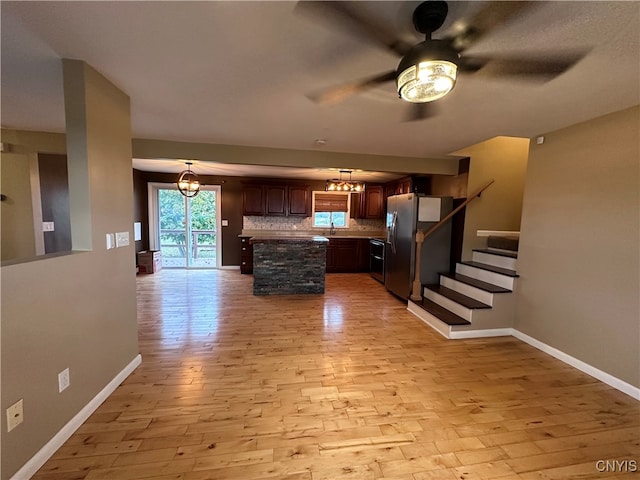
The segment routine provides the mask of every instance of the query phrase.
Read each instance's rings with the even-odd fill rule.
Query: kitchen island
[[[253,291],[254,295],[295,294],[323,294],[325,289],[326,249],[329,242],[327,238],[319,236],[254,236],[250,240],[253,250],[253,272],[254,280]]]

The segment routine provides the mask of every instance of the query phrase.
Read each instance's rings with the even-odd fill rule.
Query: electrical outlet
[[[116,246],[117,247],[129,246],[129,232],[118,232],[115,234]]]
[[[59,392],[61,392],[70,386],[70,377],[69,368],[67,368],[58,374]]]
[[[24,419],[23,404],[23,399],[21,399],[6,410],[7,422],[7,431],[9,432],[18,426]]]

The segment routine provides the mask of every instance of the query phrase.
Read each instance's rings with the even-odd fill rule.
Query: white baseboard
[[[238,265],[231,265],[227,266],[222,266],[218,267],[218,269],[223,270],[240,270],[240,266]]]
[[[582,361],[563,352],[534,338],[514,329],[513,336],[530,345],[597,379],[626,394],[635,399],[640,401],[640,388],[634,386],[605,372]]]
[[[452,339],[460,339],[483,338],[493,337],[508,336],[513,336],[513,328],[495,328],[497,329],[473,330],[465,330],[451,331],[449,338]]]
[[[116,389],[142,362],[142,358],[139,354],[120,372],[84,407],[65,425],[29,460],[11,477],[11,480],[23,480],[32,477],[46,462],[66,441],[89,417]]]
[[[640,388],[634,386],[597,368],[590,365],[557,349],[523,333],[513,328],[504,328],[481,330],[464,330],[452,331],[448,325],[431,315],[409,300],[407,309],[418,318],[447,339],[460,339],[483,338],[503,336],[512,336],[550,355],[567,364],[640,401]]]

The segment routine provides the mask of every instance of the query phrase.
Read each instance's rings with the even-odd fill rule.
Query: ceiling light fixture
[[[325,184],[325,191],[332,191],[353,192],[357,193],[365,191],[365,186],[364,182],[357,181],[351,180],[352,170],[339,170],[339,179],[335,179],[327,180]],[[349,174],[349,180],[343,180],[342,178],[342,173]]]
[[[414,12],[413,21],[415,28],[426,36],[425,41],[418,44],[411,48],[398,64],[396,81],[398,93],[403,100],[413,103],[424,103],[434,101],[447,95],[455,86],[458,71],[459,55],[449,42],[431,39],[432,32],[436,31],[443,23],[448,12],[448,7],[445,1],[428,1],[419,5]]]
[[[195,197],[199,193],[201,185],[198,176],[192,172],[190,167],[192,164],[192,162],[185,162],[187,166],[187,170],[182,171],[179,176],[177,182],[178,190],[186,197]]]

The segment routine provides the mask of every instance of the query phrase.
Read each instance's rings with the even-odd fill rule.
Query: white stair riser
[[[516,271],[517,259],[515,258],[487,253],[474,251],[472,255],[472,260],[477,262],[491,265]]]
[[[438,293],[424,287],[423,292],[423,296],[428,299],[436,303],[446,309],[468,321],[472,321],[472,316],[473,310],[466,307],[448,298],[443,296]]]
[[[462,264],[456,264],[456,272],[467,276],[511,290],[513,290],[514,278],[497,273]]]
[[[493,294],[484,290],[472,286],[448,277],[442,276],[440,278],[440,284],[457,292],[489,305],[493,306]]]
[[[443,322],[441,320],[427,312],[409,300],[407,309],[422,321],[446,338],[450,338],[451,327]]]

